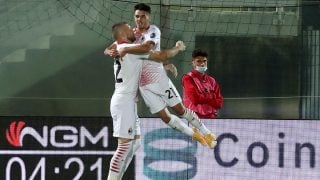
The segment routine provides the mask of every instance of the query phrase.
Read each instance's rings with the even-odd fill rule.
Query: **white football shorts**
[[[146,104],[149,108],[151,113],[153,114],[158,112],[168,106],[172,107],[182,102],[181,97],[179,93],[174,85],[169,78],[165,83],[154,83],[139,87],[140,93],[144,100]]]
[[[110,105],[110,110],[113,121],[113,135],[114,137],[118,137],[130,139],[134,139],[135,134],[136,135],[140,135],[141,134],[140,129],[140,120],[137,114],[137,112],[136,95],[128,94],[113,94]]]

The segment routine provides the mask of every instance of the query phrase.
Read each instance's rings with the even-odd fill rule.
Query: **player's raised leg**
[[[191,110],[187,108],[186,109],[182,103],[178,103],[178,104],[172,107],[175,111],[178,114],[183,118],[184,118],[195,128],[197,128],[193,130],[199,129],[202,134],[203,134],[207,144],[212,150],[216,145],[217,144],[215,135],[207,128],[196,114]]]
[[[186,125],[180,118],[170,113],[167,108],[165,108],[163,109],[156,114],[166,123],[172,128],[177,130],[191,137],[192,137],[192,139],[199,142],[203,145],[206,145],[206,142],[204,138],[199,132],[199,131],[194,130]]]

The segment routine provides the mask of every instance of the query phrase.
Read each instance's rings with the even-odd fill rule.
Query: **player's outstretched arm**
[[[155,45],[153,41],[148,41],[144,43],[143,44],[134,46],[126,47],[120,49],[119,52],[120,57],[122,57],[126,54],[128,53],[133,54],[137,54],[137,55],[141,54],[145,54],[149,52],[154,46]]]
[[[104,50],[104,54],[112,57],[115,58],[119,57],[119,52],[116,50],[117,46],[114,42],[113,44],[112,44]]]
[[[160,62],[163,62],[177,55],[180,51],[184,51],[186,47],[182,41],[177,41],[175,47],[168,49],[160,51],[154,51],[150,52],[149,57],[149,59]]]

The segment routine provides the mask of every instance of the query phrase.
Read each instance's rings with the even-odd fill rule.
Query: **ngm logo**
[[[90,132],[85,126],[78,127],[70,125],[58,125],[50,127],[45,125],[38,129],[33,127],[28,126],[24,121],[12,121],[6,131],[6,139],[9,144],[15,147],[24,147],[28,146],[28,141],[30,137],[37,142],[41,146],[45,148],[51,146],[57,148],[87,147],[89,145],[95,145],[100,143],[103,148],[108,147],[108,127],[104,126],[99,130],[95,130],[95,133]]]

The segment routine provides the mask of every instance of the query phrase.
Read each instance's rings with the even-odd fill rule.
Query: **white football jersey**
[[[161,32],[158,27],[154,25],[150,25],[147,31],[142,34],[136,34],[136,39],[135,43],[140,44],[141,44],[147,41],[152,41],[156,44],[155,45],[153,49],[155,51],[160,51],[160,42]]]
[[[147,59],[149,55],[141,55],[127,54],[120,60],[115,60],[114,63],[114,69],[115,85],[115,89],[114,93],[119,93],[123,94],[128,93],[136,94],[138,89],[138,87],[141,71],[143,59]],[[121,44],[117,44],[117,50],[121,49],[120,48],[132,46],[136,46],[138,44],[131,44],[123,43]]]
[[[157,83],[159,83],[161,78],[166,78],[167,76],[163,66],[163,63],[149,60],[147,61],[143,61],[142,68],[142,70],[139,84],[140,86],[144,86],[148,84]],[[140,35],[136,36],[137,39],[135,43],[137,43],[141,44],[147,41],[153,41],[155,45],[153,49],[151,50],[156,51],[160,51],[160,41],[161,33],[158,27],[154,25],[150,25],[150,26],[147,31]]]

